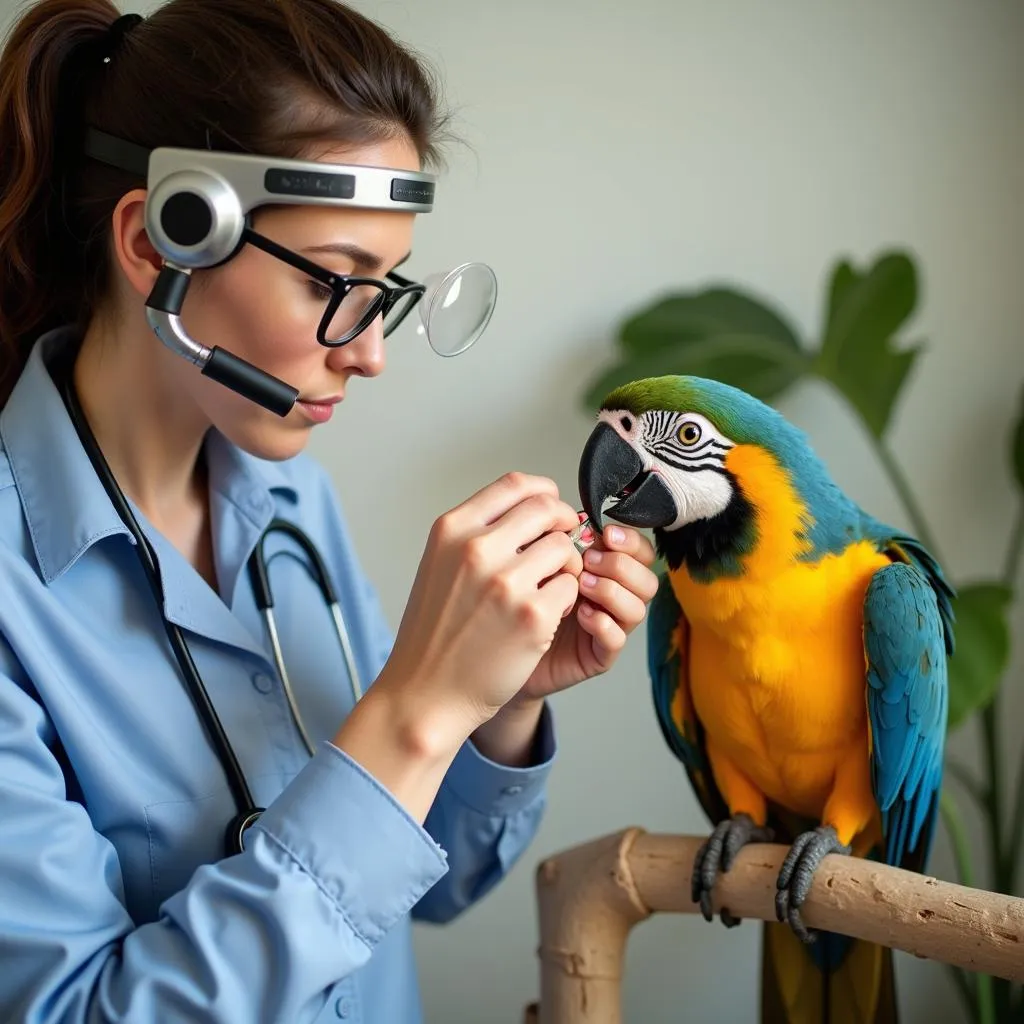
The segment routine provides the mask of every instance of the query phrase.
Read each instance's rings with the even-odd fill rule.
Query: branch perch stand
[[[692,864],[705,837],[653,834],[634,827],[570,848],[541,862],[535,874],[540,934],[540,1000],[526,1007],[525,1024],[622,1024],[621,983],[626,942],[632,927],[655,913],[700,913],[689,897]],[[1024,899],[986,892],[861,859],[832,854],[826,857],[817,872],[801,915],[808,926],[869,940],[922,957],[1024,983]],[[725,904],[736,917],[775,921],[776,879],[788,848],[774,844],[757,844],[742,849],[729,872],[721,876],[714,895],[715,913]]]

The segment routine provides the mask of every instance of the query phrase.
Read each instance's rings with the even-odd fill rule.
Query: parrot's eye
[[[683,445],[692,446],[696,444],[700,439],[702,435],[700,426],[696,423],[689,421],[681,426],[677,433],[678,439]]]
[[[628,432],[632,430],[633,424],[632,419],[628,416],[623,416],[620,421],[622,425],[624,430]]]

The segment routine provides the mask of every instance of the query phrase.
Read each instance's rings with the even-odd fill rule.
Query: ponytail
[[[35,338],[51,327],[82,318],[85,293],[82,248],[65,208],[66,186],[63,168],[79,90],[87,84],[77,72],[90,51],[103,41],[119,13],[109,0],[45,0],[28,11],[14,26],[0,59],[0,307],[0,404],[2,408],[27,360]]]

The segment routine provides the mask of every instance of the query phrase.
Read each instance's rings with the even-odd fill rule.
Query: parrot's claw
[[[739,813],[717,825],[709,838],[700,849],[695,859],[691,883],[691,899],[700,904],[702,914],[706,921],[713,922],[712,894],[719,872],[728,872],[740,848],[751,843],[770,842],[775,836],[770,828],[758,826],[746,813]],[[742,920],[733,916],[728,910],[722,909],[719,920],[727,927],[736,927]]]
[[[805,927],[800,916],[800,909],[810,890],[814,875],[825,856],[831,853],[847,855],[851,854],[851,847],[840,843],[835,829],[830,826],[820,826],[814,830],[802,833],[793,843],[784,861],[777,880],[776,915],[780,922],[788,922],[795,934],[806,944],[811,944],[817,939],[817,933]]]

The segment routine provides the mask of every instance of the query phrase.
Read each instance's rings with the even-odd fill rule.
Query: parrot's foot
[[[820,826],[816,829],[803,833],[797,837],[784,861],[777,880],[776,915],[780,922],[788,922],[795,934],[806,944],[812,944],[817,938],[817,933],[806,928],[800,917],[800,908],[808,895],[814,875],[824,857],[831,853],[850,855],[851,847],[840,843],[835,829],[830,826]]]
[[[695,902],[699,901],[703,917],[709,922],[713,921],[712,902],[712,893],[719,871],[728,872],[740,848],[751,843],[770,842],[775,835],[770,828],[757,826],[751,817],[744,813],[739,813],[717,825],[709,838],[700,849],[695,859],[691,883],[691,899]],[[734,927],[741,923],[741,919],[735,917],[726,909],[722,909],[720,917],[723,926]]]

